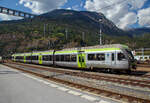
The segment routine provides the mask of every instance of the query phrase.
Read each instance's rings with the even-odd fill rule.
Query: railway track
[[[11,65],[7,63],[3,65],[5,65],[10,66],[8,67],[14,68],[20,70],[24,72],[30,73],[34,75],[39,76],[43,78],[44,78],[57,82],[77,88],[83,90],[94,93],[94,94],[103,95],[107,97],[110,97],[118,100],[122,100],[130,103],[150,103],[150,100],[140,98],[132,96],[124,95],[125,94],[120,94],[113,92],[104,90],[91,87],[83,85],[76,83],[71,82],[64,80],[52,77],[50,77],[46,75],[40,73],[34,72],[30,70],[25,70],[20,67],[16,67]],[[36,66],[37,69],[41,69],[45,71],[45,70],[48,71],[55,72],[64,73],[68,75],[83,76],[87,78],[91,78],[89,77],[92,76],[92,79],[97,79],[100,78],[96,76],[98,75],[91,76],[93,75],[87,75],[87,74],[85,75],[84,73],[80,73],[72,72],[72,73],[69,71],[65,72],[67,71],[58,70],[43,68]],[[34,67],[35,69],[35,66],[31,65],[33,66],[29,66],[28,64],[28,66],[24,64],[21,65],[23,66],[30,67]]]
[[[137,67],[139,67],[136,69],[140,70],[138,71],[143,71],[144,70],[146,72],[150,72],[150,64],[137,64]],[[144,75],[141,77],[150,78],[150,73],[146,75]],[[142,69],[139,69],[138,68],[141,68]]]
[[[86,78],[90,79],[101,80],[115,83],[127,85],[134,86],[138,86],[143,88],[147,88],[150,89],[150,80],[139,80],[128,78],[124,78],[111,76],[107,76],[101,75],[93,74],[82,72],[75,72],[66,70],[64,71],[65,70],[60,70],[48,68],[42,67],[31,65],[27,65],[22,63],[18,63],[12,62],[12,63],[21,65],[34,68],[38,69],[42,70],[40,69],[52,72],[62,73],[63,74],[75,76]]]
[[[137,66],[142,67],[150,67],[150,64],[137,64]]]

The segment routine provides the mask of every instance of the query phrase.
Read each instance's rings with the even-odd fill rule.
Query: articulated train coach
[[[23,53],[13,54],[12,56],[12,60],[17,62],[32,63],[37,64],[52,65],[65,67],[82,68],[88,68],[92,69],[95,68],[100,69],[102,68],[108,70],[122,70],[130,73],[131,69],[135,69],[135,65],[134,58],[131,52],[127,46],[119,44],[111,44],[113,45],[94,46],[85,47],[75,48],[71,48],[59,50],[40,51],[38,52]]]

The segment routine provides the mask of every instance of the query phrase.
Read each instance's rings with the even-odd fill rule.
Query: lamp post
[[[45,40],[45,36],[46,28],[46,24],[44,22],[44,35],[43,36]]]
[[[100,27],[100,32],[99,30],[100,34],[100,37],[99,40],[100,38],[99,42],[101,46],[102,44],[102,36],[101,23],[102,19],[99,19]]]

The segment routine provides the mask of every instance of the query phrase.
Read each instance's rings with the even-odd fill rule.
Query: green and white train
[[[36,52],[24,53],[13,54],[12,57],[13,61],[19,62],[30,63],[38,64],[51,65],[66,67],[81,68],[89,68],[91,69],[95,68],[100,69],[102,68],[108,70],[117,70],[121,71],[121,70],[129,72],[131,69],[135,69],[135,65],[134,58],[131,52],[127,46],[119,44],[111,44],[113,45],[94,46],[85,47],[75,48],[71,48],[59,50],[53,50]]]

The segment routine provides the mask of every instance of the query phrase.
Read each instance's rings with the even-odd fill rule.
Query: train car
[[[66,49],[58,51],[55,52],[54,55],[55,53],[54,58],[54,65],[68,67],[74,67],[83,68],[83,65],[82,67],[78,64],[79,62],[78,58],[79,54],[79,50],[78,52],[77,48],[74,48],[70,49]]]
[[[29,55],[31,55],[30,61],[31,59],[30,63],[39,64],[49,65],[53,65],[53,57],[54,53],[53,55],[54,51],[55,50],[50,50],[48,51],[43,51],[37,52],[33,52]]]
[[[23,62],[26,63],[31,63],[32,58],[31,60],[32,57],[32,53],[24,53],[24,57],[23,60],[24,58]]]
[[[54,52],[55,54],[54,50],[51,50],[47,51],[41,52],[41,58],[42,64],[47,65],[53,65],[54,63]]]
[[[123,70],[128,72],[132,69],[135,69],[135,65],[134,58],[131,52],[127,46],[119,44],[112,44],[112,45],[94,46],[87,47],[71,48],[60,50],[53,51],[55,50],[47,51],[38,52],[28,53],[32,57],[29,57],[29,62],[32,63],[40,64],[53,65],[67,67],[84,68],[88,68],[92,69],[95,68],[99,69],[103,68],[107,70],[119,70],[119,71]],[[19,57],[24,55],[24,61],[26,61],[28,60],[25,53],[21,54],[14,54],[14,61],[22,61],[17,59],[18,58],[19,58],[23,59],[23,57]]]
[[[19,54],[13,54],[12,56],[12,60],[16,62],[25,62],[25,58],[24,55],[26,54],[22,53],[17,53]]]

